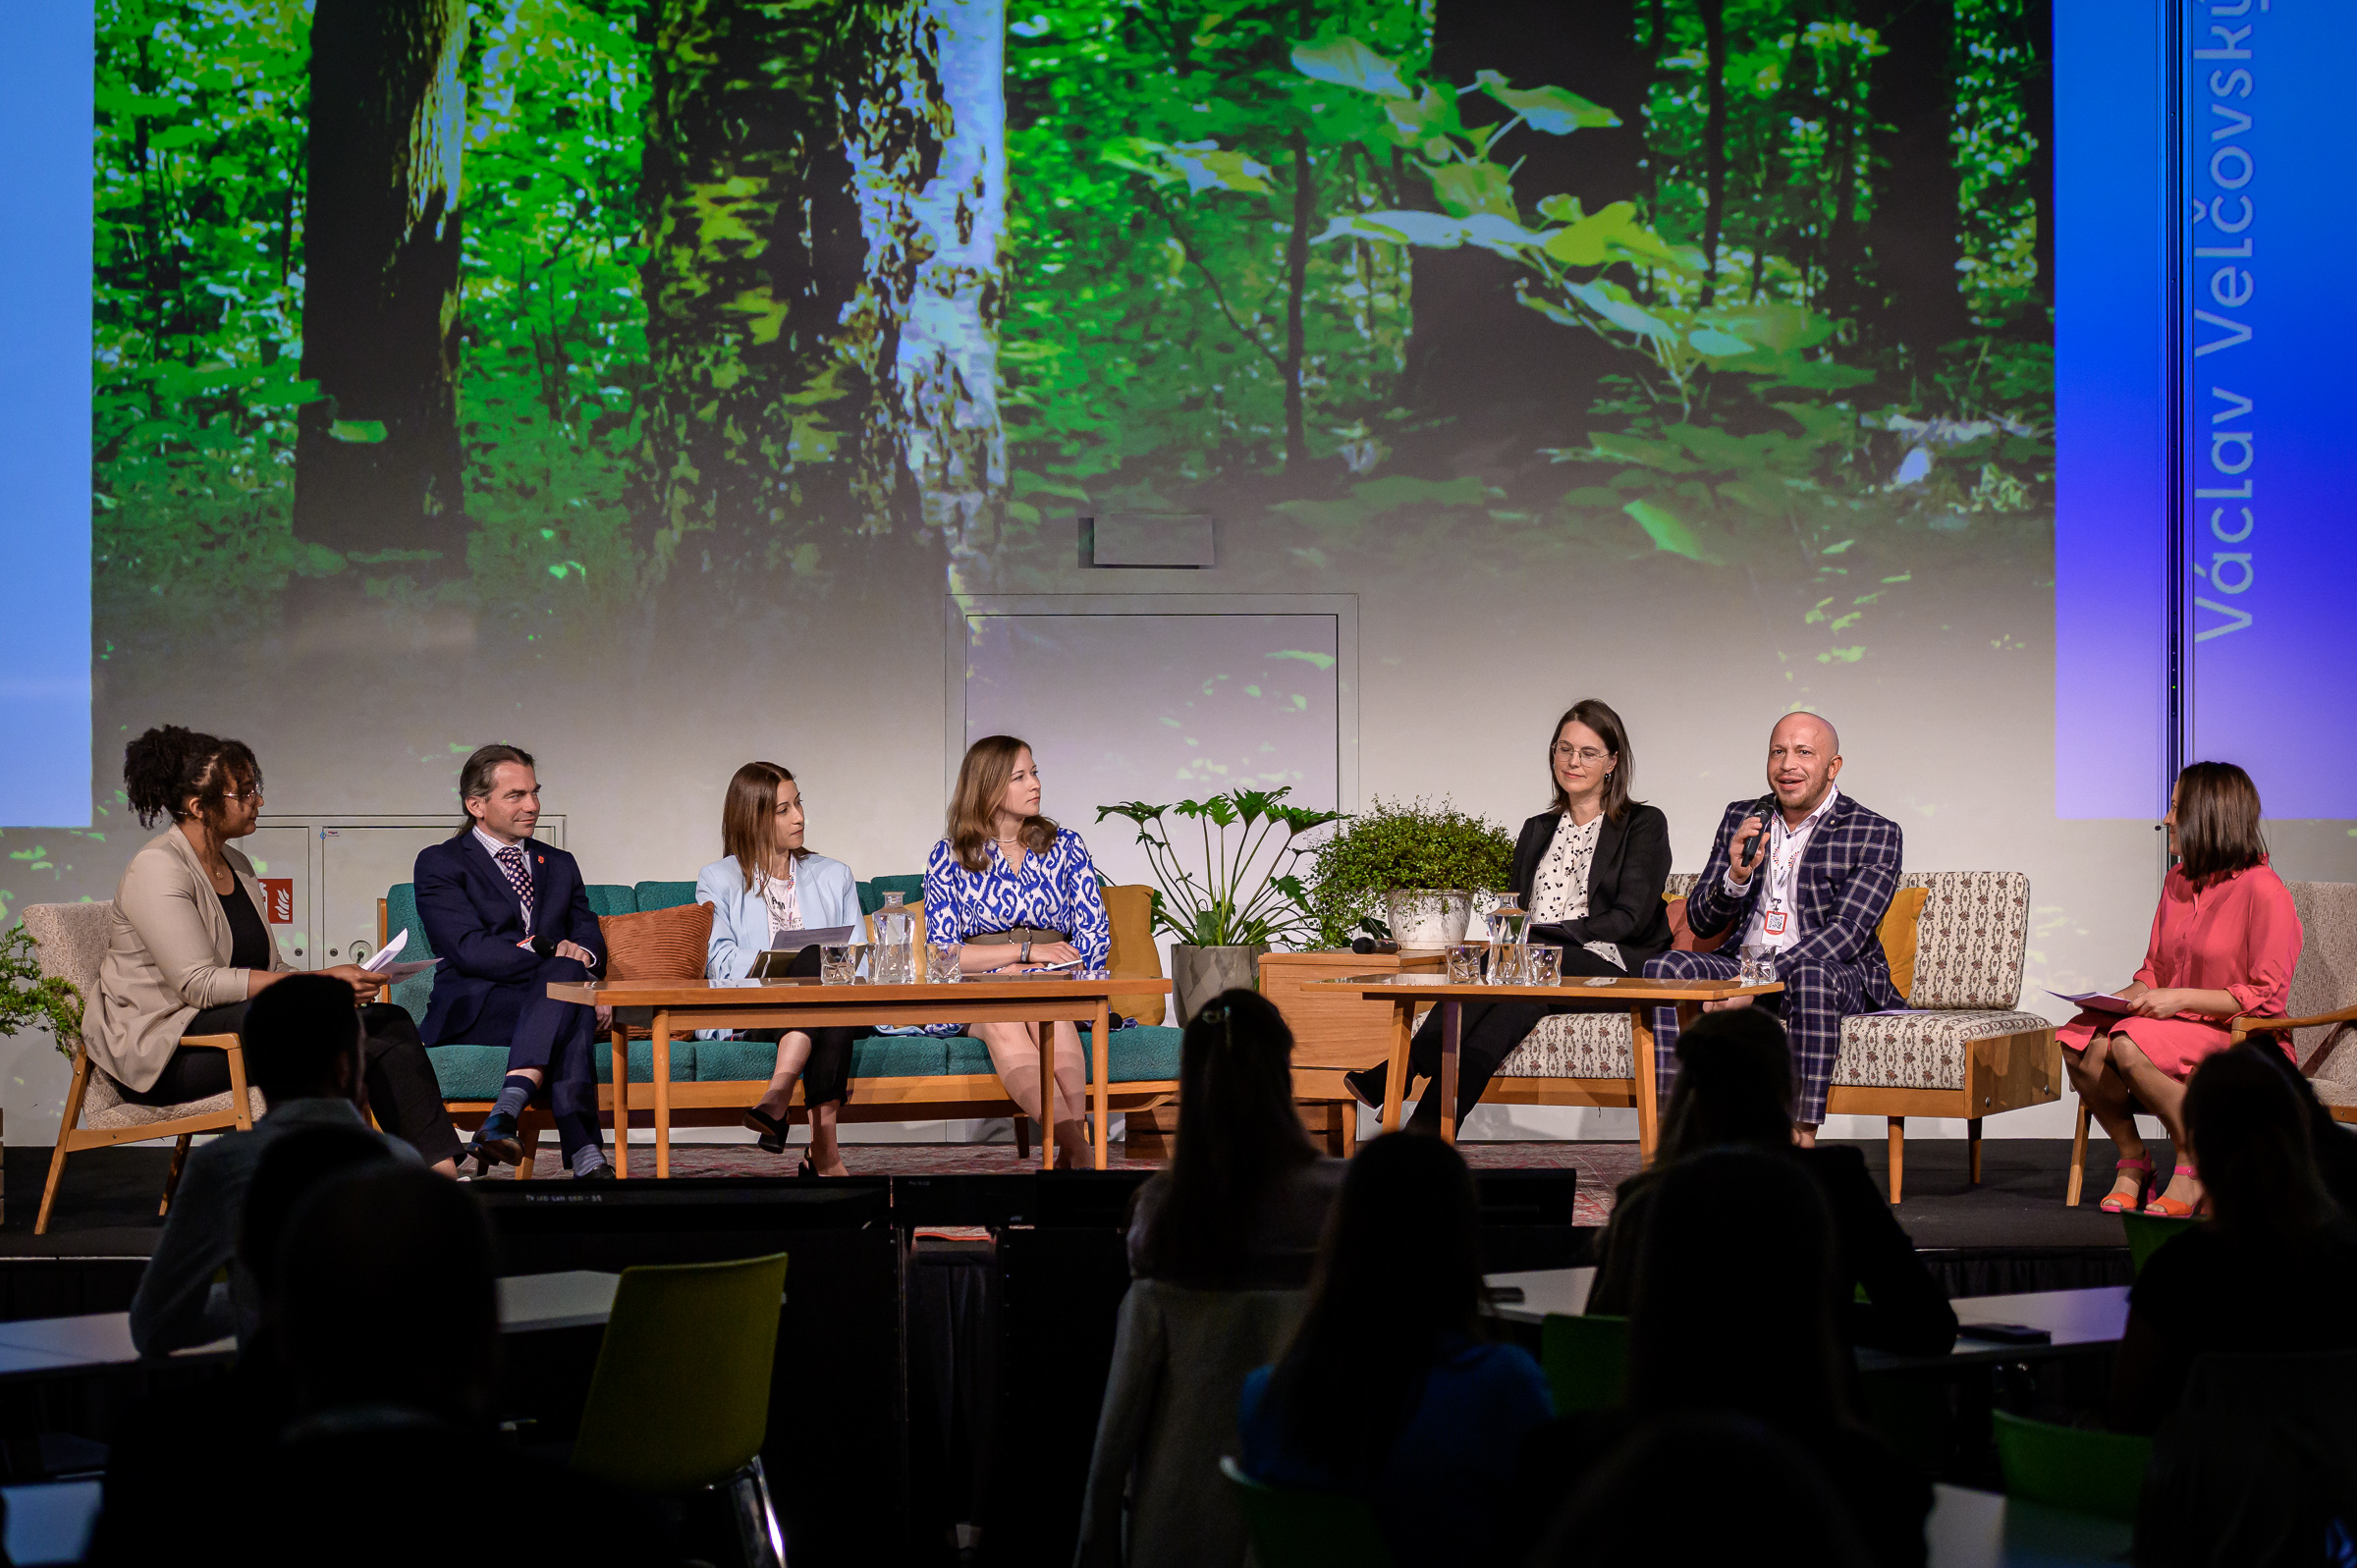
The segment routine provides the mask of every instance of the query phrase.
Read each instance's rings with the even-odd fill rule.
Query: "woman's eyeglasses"
[[[1606,760],[1612,753],[1596,748],[1575,748],[1559,742],[1551,747],[1551,755],[1559,761],[1575,759],[1591,766]]]

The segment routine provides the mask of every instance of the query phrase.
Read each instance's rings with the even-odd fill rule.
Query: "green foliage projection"
[[[1069,553],[1044,521],[1082,509],[1214,511],[1263,521],[1311,564],[1373,547],[1415,559],[1441,542],[1507,561],[1660,562],[1666,570],[1793,561],[1867,613],[1851,572],[1904,582],[1929,536],[1968,529],[2041,536],[2052,510],[2051,215],[2039,210],[2045,64],[2033,35],[2041,0],[1950,0],[1948,163],[1962,337],[1905,342],[1885,322],[1872,244],[1891,176],[1873,84],[1892,58],[1891,0],[1677,0],[1637,8],[1644,180],[1594,210],[1532,174],[1534,153],[1611,135],[1623,114],[1530,74],[1515,48],[1450,81],[1433,70],[1434,27],[1470,0],[1309,0],[1267,9],[1093,0],[943,7],[920,0],[474,0],[466,46],[460,404],[470,539],[464,571],[427,574],[401,551],[353,561],[293,536],[294,418],[321,393],[301,378],[309,26],[306,0],[99,0],[94,503],[104,623],[169,648],[202,626],[250,626],[297,579],[358,575],[372,595],[463,605],[528,641],[589,635],[656,588],[696,536],[717,530],[760,597],[824,594],[841,540],[897,527],[938,553],[987,552],[1003,586]],[[1411,396],[1420,266],[1476,250],[1509,267],[1531,333],[1610,347],[1595,385],[1502,452]],[[993,124],[954,74],[949,18],[1004,20],[1003,180],[934,183]],[[1003,223],[1003,255],[959,260],[957,310],[922,282],[943,247]],[[755,110],[781,93],[813,109],[797,130]],[[357,417],[334,425],[339,441],[382,440]]]

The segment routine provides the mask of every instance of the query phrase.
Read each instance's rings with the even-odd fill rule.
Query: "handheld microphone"
[[[1748,815],[1760,820],[1761,827],[1754,845],[1751,857],[1755,862],[1764,854],[1771,826],[1779,809],[1777,798],[1772,792],[1758,798]]]

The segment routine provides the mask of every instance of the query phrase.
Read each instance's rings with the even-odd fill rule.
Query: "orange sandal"
[[[2115,1162],[2115,1170],[2135,1170],[2141,1172],[2134,1195],[2109,1194],[2098,1205],[2100,1212],[2117,1214],[2136,1211],[2142,1206],[2146,1189],[2155,1169],[2150,1155],[2121,1159]]]
[[[2163,1195],[2152,1198],[2145,1206],[2142,1212],[2148,1215],[2172,1218],[2186,1218],[2195,1216],[2197,1206],[2170,1199]],[[2182,1163],[2174,1165],[2173,1174],[2198,1177],[2198,1172],[2194,1166]]]

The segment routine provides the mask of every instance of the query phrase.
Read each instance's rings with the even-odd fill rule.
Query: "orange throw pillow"
[[[1732,934],[1733,927],[1708,938],[1697,938],[1686,920],[1687,899],[1683,896],[1667,898],[1669,917],[1672,933],[1672,950],[1713,952],[1723,946]]]
[[[1922,888],[1901,888],[1895,891],[1884,917],[1878,925],[1877,934],[1887,957],[1894,989],[1903,1000],[1911,991],[1918,950],[1918,923],[1930,890]]]
[[[606,979],[649,981],[696,980],[704,976],[714,906],[698,903],[631,914],[599,917],[600,932],[609,952]]]

